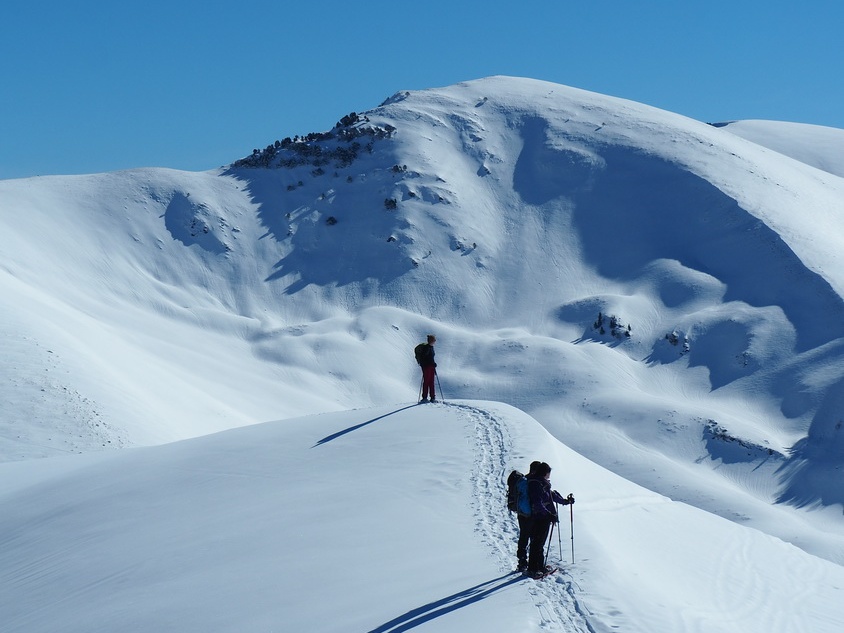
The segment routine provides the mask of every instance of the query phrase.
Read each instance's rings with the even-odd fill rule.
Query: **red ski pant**
[[[435,384],[436,368],[433,366],[422,367],[422,398],[426,398],[435,399]]]

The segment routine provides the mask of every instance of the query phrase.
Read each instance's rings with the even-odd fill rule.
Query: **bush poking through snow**
[[[368,125],[369,119],[353,113],[343,117],[331,131],[284,138],[276,141],[262,150],[255,148],[250,156],[234,161],[232,167],[261,168],[291,168],[308,164],[318,168],[333,162],[337,168],[350,166],[357,158],[362,148],[371,153],[374,141],[390,138],[397,129],[390,125],[379,126]],[[358,139],[367,139],[366,145],[362,146]]]
[[[680,336],[676,331],[672,331],[672,332],[665,335],[665,339],[672,345],[677,347],[680,343]],[[690,350],[690,342],[687,336],[684,335],[682,341],[683,341],[681,353],[682,354],[688,353]]]
[[[610,335],[618,339],[630,338],[632,334],[632,329],[631,325],[622,323],[619,317],[612,315],[608,317],[599,312],[597,319],[593,324],[593,329],[597,331],[602,335],[606,335],[608,328]]]

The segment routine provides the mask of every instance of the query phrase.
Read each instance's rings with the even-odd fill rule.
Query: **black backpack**
[[[428,355],[428,343],[420,343],[415,347],[414,352],[417,364],[421,365],[426,359]]]

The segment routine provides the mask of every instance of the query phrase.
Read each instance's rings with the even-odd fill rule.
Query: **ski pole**
[[[440,400],[444,402],[444,397],[440,381],[438,375],[435,370],[435,376],[440,394]]]
[[[558,544],[560,555],[560,561],[562,564],[562,554],[561,535],[561,531],[558,527]],[[559,519],[559,508],[555,501],[555,508],[556,506],[558,521]]]
[[[548,544],[546,553],[544,558],[543,567],[546,567],[547,565],[548,558],[550,554],[551,544],[553,540],[554,522],[552,522],[548,539]]]
[[[573,503],[569,503],[570,511],[571,536],[572,563],[573,565],[575,561],[574,546],[573,520]]]

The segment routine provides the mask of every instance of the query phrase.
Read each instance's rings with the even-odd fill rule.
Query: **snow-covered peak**
[[[0,392],[8,413],[0,420],[0,456],[5,461],[30,459],[121,446],[159,444],[274,419],[415,401],[419,378],[411,349],[426,333],[436,332],[439,386],[445,399],[497,400],[527,411],[567,447],[652,492],[756,528],[839,563],[838,543],[823,536],[844,496],[836,483],[844,441],[840,431],[844,388],[844,267],[841,262],[844,179],[719,128],[633,102],[534,80],[494,77],[436,89],[397,93],[375,108],[343,116],[330,132],[293,134],[220,170],[194,174],[160,169],[0,182],[2,332],[6,352]],[[819,508],[815,516],[794,508]]]

